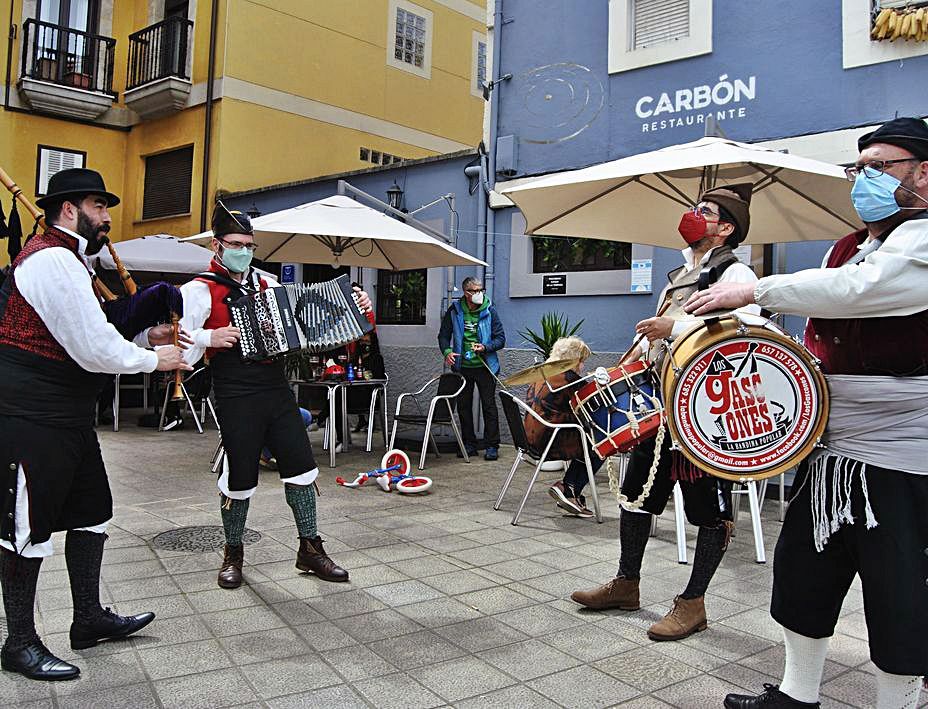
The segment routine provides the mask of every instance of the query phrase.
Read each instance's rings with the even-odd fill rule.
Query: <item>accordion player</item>
[[[288,284],[247,295],[230,304],[231,323],[241,330],[240,348],[243,359],[247,361],[259,361],[287,355],[292,352],[303,350],[314,352],[330,350],[359,339],[375,328],[360,307],[346,274],[330,281],[316,284]]]

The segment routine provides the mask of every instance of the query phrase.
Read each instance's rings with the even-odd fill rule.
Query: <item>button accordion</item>
[[[243,360],[258,361],[283,356],[296,351],[320,352],[337,348],[362,337],[375,328],[360,307],[346,274],[328,282],[313,284],[288,284],[245,296],[230,304],[231,323],[241,330],[240,346]]]

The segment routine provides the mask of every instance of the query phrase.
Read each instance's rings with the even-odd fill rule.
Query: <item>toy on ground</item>
[[[389,492],[394,488],[399,492],[405,494],[416,494],[428,491],[432,485],[432,480],[424,476],[417,476],[410,473],[411,463],[406,453],[398,449],[392,449],[386,453],[382,459],[380,468],[361,473],[352,481],[347,481],[340,476],[336,478],[336,483],[345,487],[358,488],[372,478],[385,492]]]

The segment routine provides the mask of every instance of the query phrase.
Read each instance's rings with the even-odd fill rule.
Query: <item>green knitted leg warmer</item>
[[[250,499],[239,500],[233,499],[220,494],[221,504],[221,514],[227,545],[232,546],[241,546],[246,523]]]
[[[315,488],[311,485],[298,485],[285,483],[285,498],[292,510],[299,537],[312,539],[317,536],[316,505]]]

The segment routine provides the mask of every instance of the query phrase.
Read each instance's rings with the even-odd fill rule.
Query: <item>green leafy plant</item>
[[[572,327],[567,316],[561,313],[551,312],[544,314],[541,319],[541,334],[537,333],[529,328],[519,332],[520,336],[533,345],[535,350],[543,359],[547,359],[555,342],[560,338],[572,336],[578,332],[585,320],[581,320]]]

